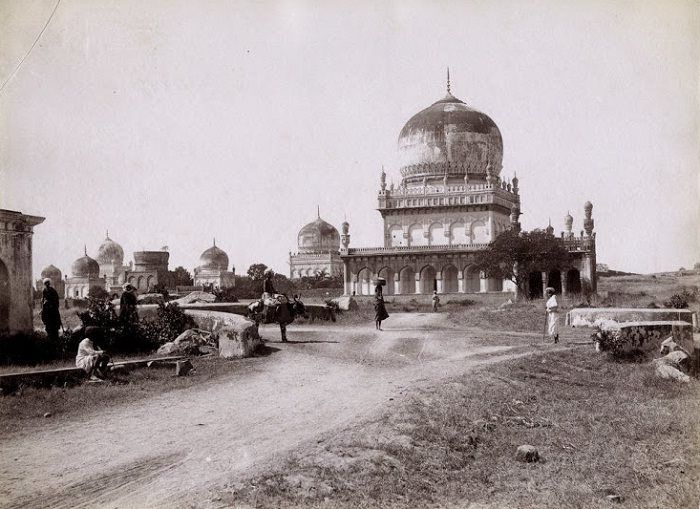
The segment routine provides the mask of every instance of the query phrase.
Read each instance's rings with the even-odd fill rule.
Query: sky
[[[397,136],[409,117],[445,95],[445,69],[449,65],[453,94],[496,121],[504,140],[503,178],[520,178],[523,229],[545,227],[549,220],[558,232],[568,210],[574,218],[574,232],[582,229],[584,201],[593,202],[598,261],[618,270],[646,273],[688,267],[700,261],[700,3],[689,1],[562,1],[366,2],[124,0],[118,1],[62,0],[32,51],[27,53],[56,7],[57,0],[0,0],[0,107],[0,207],[46,217],[34,234],[34,272],[51,263],[68,273],[72,262],[86,251],[94,257],[106,233],[125,248],[127,262],[133,251],[169,247],[171,268],[182,264],[191,271],[215,238],[240,274],[259,261],[288,274],[288,252],[296,250],[298,229],[320,214],[339,229],[345,217],[350,224],[351,247],[382,246],[382,221],[376,209],[381,165],[398,184]]]

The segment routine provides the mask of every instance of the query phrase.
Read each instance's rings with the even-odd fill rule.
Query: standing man
[[[548,332],[550,337],[554,343],[558,343],[559,339],[559,322],[558,303],[555,294],[555,289],[551,287],[546,287],[545,292],[547,297],[546,306],[548,328]]]
[[[433,312],[437,312],[440,301],[436,290],[433,291],[432,302],[432,308]]]
[[[135,293],[134,288],[131,284],[128,283],[124,285],[124,291],[120,299],[120,320],[125,324],[131,324],[138,323],[139,319],[137,309],[137,297]]]
[[[59,308],[59,297],[57,292],[51,285],[51,281],[48,277],[43,280],[44,287],[42,291],[41,308],[41,318],[49,339],[54,341],[58,340],[58,331],[62,324]]]

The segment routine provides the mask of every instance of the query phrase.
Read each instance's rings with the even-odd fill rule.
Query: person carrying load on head
[[[545,292],[547,299],[545,306],[546,306],[548,331],[549,336],[553,341],[554,343],[558,343],[559,339],[559,322],[558,303],[555,294],[555,289],[551,287],[546,287]]]

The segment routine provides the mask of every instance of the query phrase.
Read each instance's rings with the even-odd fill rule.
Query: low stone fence
[[[674,321],[647,321],[620,323],[608,323],[603,325],[596,341],[596,349],[600,351],[608,351],[614,355],[622,355],[634,352],[650,355],[658,354],[662,343],[667,338],[672,337],[675,343],[689,354],[693,352],[693,326],[685,321]]]
[[[566,324],[575,327],[600,327],[610,322],[624,323],[633,322],[680,321],[688,323],[697,329],[697,319],[696,315],[692,310],[684,309],[607,308],[575,308],[568,312],[566,316]]]

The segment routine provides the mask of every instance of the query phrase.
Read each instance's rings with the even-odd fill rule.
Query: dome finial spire
[[[87,253],[86,244],[84,244],[84,255],[87,256]]]
[[[107,228],[106,233],[106,239],[110,240],[109,239],[109,232]]]
[[[450,78],[449,65],[447,68],[447,93],[450,94],[451,94],[451,87]]]
[[[216,240],[214,236],[213,241],[213,245],[215,248],[216,244]]]
[[[320,218],[320,205],[317,204],[317,218],[321,219]]]

